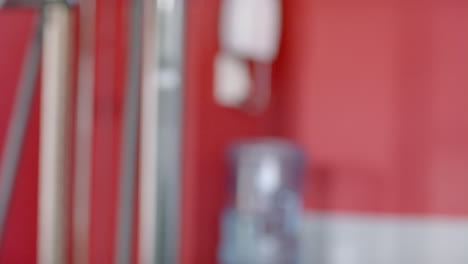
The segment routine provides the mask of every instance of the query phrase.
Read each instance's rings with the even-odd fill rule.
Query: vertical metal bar
[[[178,263],[179,237],[180,222],[179,218],[181,178],[181,147],[183,92],[184,26],[185,0],[159,0],[157,17],[158,37],[158,62],[159,74],[158,78],[159,98],[159,109],[158,114],[159,118],[158,151],[158,201],[157,254],[155,263],[168,264]]]
[[[119,194],[116,251],[115,252],[115,264],[129,264],[131,261],[131,256],[133,241],[133,219],[136,178],[137,154],[139,110],[139,96],[141,72],[142,21],[143,10],[142,9],[142,0],[132,0],[130,8],[130,30],[128,68],[127,83],[124,106],[124,113],[122,137],[121,163],[119,189]]]
[[[43,17],[41,13],[36,23],[36,28],[24,58],[23,67],[18,85],[17,94],[13,108],[12,115],[9,124],[4,147],[2,154],[2,159],[0,165],[0,241],[3,236],[3,232],[5,227],[5,223],[12,194],[14,187],[17,169],[22,148],[28,119],[29,118],[33,95],[34,95],[38,74],[40,62],[40,57],[42,46],[42,31]]]
[[[43,71],[41,97],[40,157],[39,166],[39,200],[38,233],[38,264],[64,264],[64,240],[63,235],[64,200],[63,186],[65,178],[64,174],[66,125],[65,118],[68,91],[70,18],[68,7],[63,3],[51,3],[44,7],[45,22],[44,27],[43,58]]]
[[[158,194],[157,185],[158,178],[157,167],[157,138],[159,133],[158,128],[158,98],[159,98],[157,81],[158,75],[157,47],[156,34],[157,30],[156,23],[156,0],[143,0],[144,9],[143,14],[144,19],[143,54],[143,81],[141,97],[140,151],[140,172],[139,195],[139,247],[138,251],[140,264],[151,264],[156,262],[156,240],[158,215],[157,214],[157,198]]]
[[[90,200],[90,183],[92,171],[92,148],[94,108],[94,71],[95,67],[94,62],[95,49],[94,45],[95,11],[95,0],[83,0],[80,4],[80,31],[78,81],[76,120],[75,157],[74,183],[73,212],[73,259],[75,264],[85,264],[89,262],[88,246],[89,242]]]

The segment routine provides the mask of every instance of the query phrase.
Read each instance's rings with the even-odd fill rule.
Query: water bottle
[[[302,210],[301,195],[300,189],[304,164],[302,154],[298,147],[284,140],[276,139],[263,139],[239,143],[230,150],[229,159],[231,170],[231,189],[229,193],[228,201],[223,214],[221,228],[221,241],[219,255],[219,262],[223,264],[299,264],[299,241]]]

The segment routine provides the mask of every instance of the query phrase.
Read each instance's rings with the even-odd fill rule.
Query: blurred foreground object
[[[67,162],[67,141],[68,137],[67,128],[67,113],[69,109],[71,87],[70,82],[70,50],[71,38],[70,9],[62,2],[53,2],[44,6],[44,12],[46,19],[44,23],[42,75],[40,141],[39,167],[38,232],[38,264],[59,264],[65,262],[65,244],[67,240],[65,236],[66,216],[65,209],[67,198],[66,192],[67,180],[66,166]]]
[[[299,234],[302,212],[302,204],[300,196],[300,189],[304,162],[302,153],[293,145],[285,141],[274,139],[266,139],[238,144],[233,150],[231,164],[233,168],[234,187],[229,198],[227,207],[223,217],[222,244],[220,254],[221,264],[235,264],[239,263],[248,264],[296,264],[299,260]]]
[[[222,3],[219,33],[221,49],[218,53],[215,61],[214,86],[214,97],[218,104],[226,107],[241,108],[252,113],[263,112],[268,107],[271,85],[271,65],[278,53],[281,33],[281,2],[277,0],[224,0]],[[253,71],[249,67],[248,62],[253,62]]]

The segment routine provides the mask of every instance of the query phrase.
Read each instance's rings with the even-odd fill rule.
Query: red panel
[[[26,134],[17,174],[16,182],[9,213],[5,227],[4,239],[1,244],[0,253],[0,264],[28,264],[35,263],[36,255],[37,209],[38,144],[39,118],[39,110],[38,103],[39,93],[37,89]],[[0,11],[0,83],[1,87],[0,106],[0,148],[3,149],[6,131],[9,120],[21,69],[26,48],[32,36],[33,22],[35,17],[32,11]]]
[[[123,93],[125,78],[125,61],[127,48],[126,31],[128,9],[126,7],[126,1],[120,0],[98,0],[96,4],[96,24],[95,93],[94,146],[93,161],[93,174],[91,182],[91,210],[90,243],[89,247],[90,257],[90,264],[113,263],[115,244],[115,239],[117,200],[117,189],[119,168]]]
[[[464,47],[468,46],[468,33],[463,31],[468,25],[468,17],[464,14],[468,13],[468,1],[449,1],[442,5],[435,6],[431,14],[434,18],[433,34],[432,38],[433,44],[432,71],[429,75],[434,87],[432,93],[430,115],[430,127],[427,129],[432,131],[428,144],[430,149],[424,164],[425,171],[424,180],[428,182],[426,188],[430,195],[429,199],[430,211],[438,213],[468,215],[468,204],[461,202],[468,197],[465,186],[468,186],[468,107],[468,50]]]
[[[67,153],[67,162],[65,168],[65,174],[67,176],[65,188],[66,188],[67,199],[65,207],[65,216],[68,221],[65,222],[65,235],[67,244],[65,250],[65,262],[71,264],[73,260],[73,247],[74,249],[73,240],[73,215],[74,207],[73,209],[74,200],[73,202],[74,192],[74,179],[77,175],[74,174],[75,168],[75,150],[76,146],[72,143],[76,142],[75,138],[76,134],[76,110],[78,75],[79,44],[80,42],[79,35],[80,31],[79,26],[79,9],[74,7],[71,11],[71,15],[70,19],[71,23],[71,38],[72,43],[70,47],[71,51],[71,57],[70,70],[71,74],[70,79],[70,87],[69,102],[66,115],[67,139],[68,144],[66,149]]]
[[[333,0],[284,0],[284,30],[281,51],[274,69],[274,95],[272,108],[266,117],[252,118],[238,111],[220,108],[214,104],[212,96],[213,59],[217,50],[218,0],[193,1],[188,1],[185,122],[182,230],[182,263],[215,263],[217,246],[219,215],[224,200],[225,170],[223,154],[228,143],[241,136],[257,136],[277,133],[299,142],[306,150],[311,167],[305,192],[306,204],[309,209],[374,213],[446,214],[468,214],[468,206],[461,202],[467,198],[466,192],[468,167],[468,107],[466,107],[468,95],[468,35],[465,30],[468,25],[468,5],[467,1],[421,0],[401,1],[397,0],[365,1]]]
[[[285,3],[285,30],[282,48],[278,64],[281,70],[278,90],[282,101],[282,126],[285,135],[300,142],[308,152],[309,164],[313,164],[315,169],[310,188],[305,188],[308,206],[327,209],[368,210],[372,211],[395,207],[396,200],[394,172],[395,146],[396,130],[395,94],[398,84],[395,78],[398,34],[397,24],[398,20],[397,8],[394,1],[348,1],[296,0]],[[383,185],[391,189],[377,189]]]
[[[465,195],[468,149],[465,133],[468,128],[467,88],[468,53],[464,47],[468,44],[468,34],[461,33],[468,24],[466,14],[468,3],[460,1],[357,1],[353,3],[346,1],[299,0],[286,2],[285,11],[285,36],[279,64],[281,68],[282,105],[285,134],[303,143],[316,165],[311,185],[307,190],[307,205],[313,208],[375,212],[450,214],[468,214],[468,206],[459,202]]]

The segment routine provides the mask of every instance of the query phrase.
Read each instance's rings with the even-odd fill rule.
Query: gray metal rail
[[[139,111],[139,103],[141,78],[142,50],[142,22],[143,9],[142,0],[132,0],[129,7],[130,12],[129,17],[130,32],[128,58],[127,80],[125,96],[122,138],[121,162],[119,188],[117,229],[115,234],[117,234],[115,255],[115,264],[127,264],[131,263],[131,256],[132,250],[134,213],[135,203],[136,173],[137,163]]]
[[[158,126],[159,131],[158,138],[158,192],[157,208],[158,212],[156,262],[158,264],[171,264],[179,262],[180,212],[182,152],[181,154],[183,109],[184,63],[185,6],[186,0],[163,0],[157,2],[157,16],[158,66],[159,109]]]

